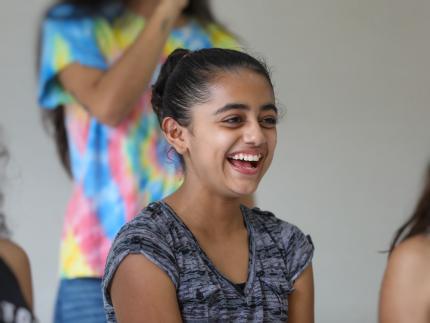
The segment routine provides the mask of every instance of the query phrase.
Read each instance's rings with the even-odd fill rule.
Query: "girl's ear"
[[[179,124],[177,121],[170,117],[167,117],[163,119],[161,127],[167,140],[172,147],[176,150],[176,152],[182,155],[186,152],[187,148],[186,141],[186,137],[185,139],[187,129]]]

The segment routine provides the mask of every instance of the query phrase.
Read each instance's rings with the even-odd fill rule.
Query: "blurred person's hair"
[[[430,164],[429,164],[426,172],[423,191],[419,199],[415,209],[413,213],[409,219],[396,231],[395,235],[390,247],[390,253],[393,251],[397,244],[407,239],[420,234],[430,233]]]
[[[44,127],[53,138],[55,142],[57,153],[61,163],[67,174],[71,177],[71,169],[67,134],[64,122],[64,108],[61,106],[51,110],[42,109],[42,119]],[[189,0],[189,4],[183,11],[186,16],[197,19],[204,26],[215,23],[222,29],[228,31],[225,27],[217,21],[212,11],[209,0]],[[118,3],[122,0],[57,0],[54,4],[72,4],[83,9],[83,13],[90,15],[97,14],[104,6],[112,4]],[[39,69],[41,34],[41,28],[39,28],[38,43],[37,48],[36,63],[37,69]],[[122,3],[125,4],[133,0],[123,0]],[[42,16],[45,18],[50,9]]]

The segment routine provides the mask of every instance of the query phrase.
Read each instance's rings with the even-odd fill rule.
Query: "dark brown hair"
[[[430,165],[429,163],[425,177],[424,187],[415,209],[412,215],[396,232],[393,240],[390,247],[390,253],[393,251],[397,244],[405,240],[414,236],[428,232],[430,228]]]
[[[42,114],[42,120],[45,128],[54,139],[56,146],[58,155],[63,167],[69,176],[71,177],[71,172],[69,150],[67,138],[67,133],[64,122],[64,109],[63,105],[51,110],[43,109]],[[204,25],[212,23],[218,23],[213,14],[208,0],[190,0],[188,5],[184,10],[185,15],[195,18]],[[82,9],[81,14],[86,14],[91,15],[95,14],[105,6],[111,4],[116,3],[120,0],[60,0],[56,3],[66,3],[75,5]],[[39,33],[38,52],[38,57],[40,60],[40,50],[41,36]],[[123,3],[127,3],[128,0],[124,0]],[[220,26],[225,29],[221,24]]]
[[[269,71],[266,65],[262,62],[248,54],[236,50],[216,48],[208,48],[195,51],[191,51],[186,49],[177,49],[170,54],[161,69],[159,76],[152,89],[152,107],[157,116],[160,126],[164,118],[171,117],[181,125],[186,127],[190,125],[191,121],[191,110],[194,105],[206,102],[210,97],[209,85],[221,73],[235,71],[242,69],[248,70],[264,77],[273,90],[272,82]],[[182,156],[178,156],[183,168],[185,167]]]

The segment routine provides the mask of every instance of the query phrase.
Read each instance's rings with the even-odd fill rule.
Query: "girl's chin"
[[[250,195],[255,193],[256,189],[257,189],[257,185],[249,185],[245,187],[231,187],[231,191],[234,192],[235,196],[239,198],[242,198]]]

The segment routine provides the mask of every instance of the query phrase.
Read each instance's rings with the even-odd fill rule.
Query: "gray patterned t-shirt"
[[[136,218],[123,227],[116,237],[109,254],[103,279],[103,290],[104,304],[108,322],[117,322],[111,300],[109,287],[113,276],[122,260],[129,254],[142,254],[167,273],[176,288],[178,301],[183,322],[286,322],[288,318],[288,295],[293,292],[293,283],[311,261],[314,249],[309,237],[305,235],[295,226],[277,218],[271,213],[256,208],[250,209],[242,206],[242,212],[249,236],[249,254],[248,279],[242,291],[219,272],[208,258],[189,229],[167,204],[163,202],[150,203]]]

